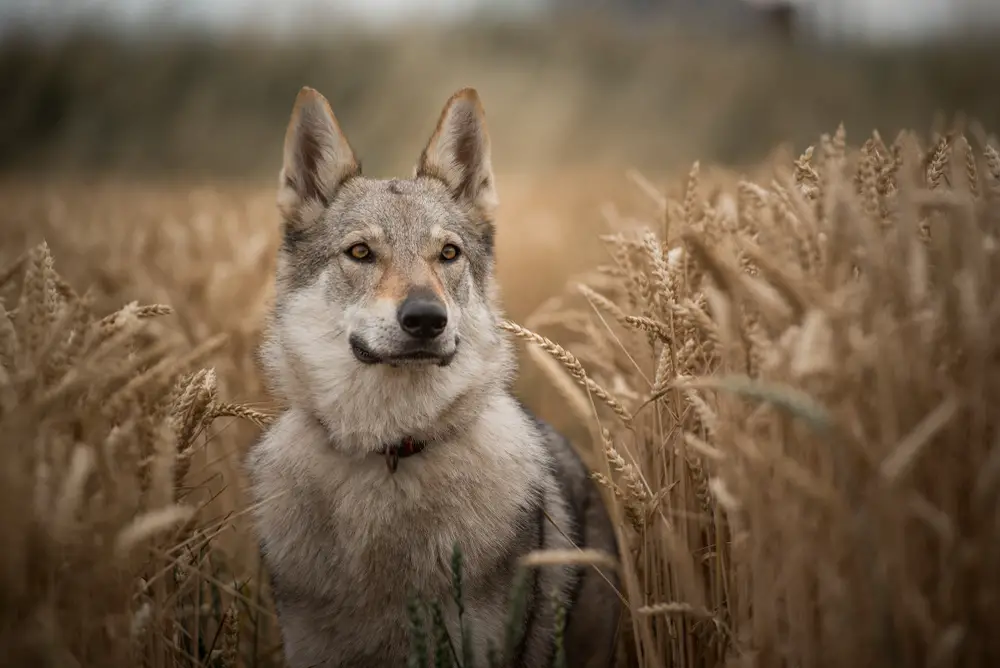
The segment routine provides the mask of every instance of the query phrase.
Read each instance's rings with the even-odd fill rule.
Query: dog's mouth
[[[384,364],[395,367],[417,365],[427,365],[448,366],[453,360],[457,353],[459,340],[456,336],[454,348],[450,351],[445,353],[425,347],[414,348],[401,353],[389,355],[378,354],[372,350],[357,336],[351,336],[349,341],[352,352],[356,359],[363,364],[370,365]]]

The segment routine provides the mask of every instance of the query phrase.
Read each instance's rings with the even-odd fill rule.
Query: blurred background
[[[657,216],[651,201],[625,175],[636,168],[657,187],[678,188],[693,161],[701,161],[704,184],[711,184],[710,166],[733,176],[752,171],[771,155],[800,151],[843,121],[853,143],[878,128],[888,142],[901,127],[925,132],[957,121],[995,129],[1000,111],[1000,3],[995,0],[176,0],[0,0],[0,262],[45,237],[53,249],[58,267],[79,289],[93,288],[108,312],[129,300],[170,303],[191,342],[225,331],[237,343],[215,362],[235,401],[257,394],[252,351],[268,298],[279,229],[274,197],[284,132],[298,88],[312,85],[328,98],[370,176],[408,175],[448,96],[460,86],[476,86],[486,104],[501,203],[498,219],[498,272],[508,315],[519,322],[608,254],[597,234],[607,230],[607,201],[623,216]],[[568,418],[528,365],[521,374],[526,401],[563,429],[573,430]]]
[[[284,125],[299,86],[310,85],[325,93],[370,170],[380,174],[408,170],[446,96],[458,86],[475,85],[484,97],[495,141],[496,168],[507,173],[574,167],[668,169],[697,160],[738,165],[754,162],[783,140],[801,144],[842,121],[864,133],[877,126],[889,139],[900,126],[926,130],[936,117],[964,111],[969,117],[991,122],[1000,110],[1000,49],[992,46],[1000,24],[1000,2],[985,0],[184,0],[0,0],[0,169],[5,171],[88,172],[251,178],[276,174]]]

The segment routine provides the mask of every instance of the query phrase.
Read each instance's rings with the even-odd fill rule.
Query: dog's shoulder
[[[597,486],[591,478],[589,470],[571,442],[553,427],[520,403],[522,412],[530,419],[545,445],[552,462],[554,478],[572,517],[571,539],[577,547],[594,549],[618,557],[618,543],[612,523]],[[614,571],[599,572],[593,569],[583,569],[570,594],[566,631],[567,655],[568,664],[585,668],[603,668],[612,665],[615,649],[616,630],[620,619],[620,605],[617,590],[620,586],[620,579]]]
[[[290,409],[281,415],[249,449],[244,459],[243,466],[252,494],[256,501],[252,508],[263,547],[287,540],[293,534],[299,536],[309,534],[309,526],[315,526],[319,517],[316,500],[317,491],[315,481],[323,467],[319,459],[322,455],[325,436],[320,427],[304,413],[295,409]]]
[[[587,496],[591,484],[588,471],[582,459],[569,439],[536,414],[522,402],[517,400],[520,410],[532,427],[550,458],[554,473],[565,494],[572,501],[581,500]]]
[[[285,411],[261,435],[249,448],[244,459],[244,465],[252,483],[262,483],[269,479],[293,477],[296,473],[309,467],[309,460],[318,449],[314,446],[323,442],[326,437],[319,423],[302,411],[293,408]]]

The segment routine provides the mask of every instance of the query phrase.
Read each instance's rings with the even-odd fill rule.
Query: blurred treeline
[[[0,44],[0,171],[87,172],[257,178],[276,173],[283,132],[297,89],[308,84],[328,96],[346,132],[373,174],[408,169],[445,99],[457,86],[479,87],[487,108],[499,171],[515,171],[582,163],[662,169],[699,159],[735,163],[752,162],[784,140],[800,146],[843,121],[859,135],[878,127],[889,139],[900,126],[928,130],[936,116],[950,118],[959,111],[992,127],[1000,114],[1000,46],[959,44],[901,50],[845,49],[771,37],[688,31],[669,23],[626,28],[610,20],[561,21],[537,24],[471,25],[380,35],[314,30],[308,38],[279,41],[258,36],[114,37],[80,33],[48,43],[15,37]]]

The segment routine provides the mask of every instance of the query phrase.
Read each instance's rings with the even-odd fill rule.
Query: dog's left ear
[[[492,213],[498,202],[491,162],[490,145],[483,106],[475,89],[465,88],[455,93],[446,103],[435,130],[420,157],[416,170],[416,177],[425,176],[439,179],[445,183],[456,200],[475,206],[485,213]]]

